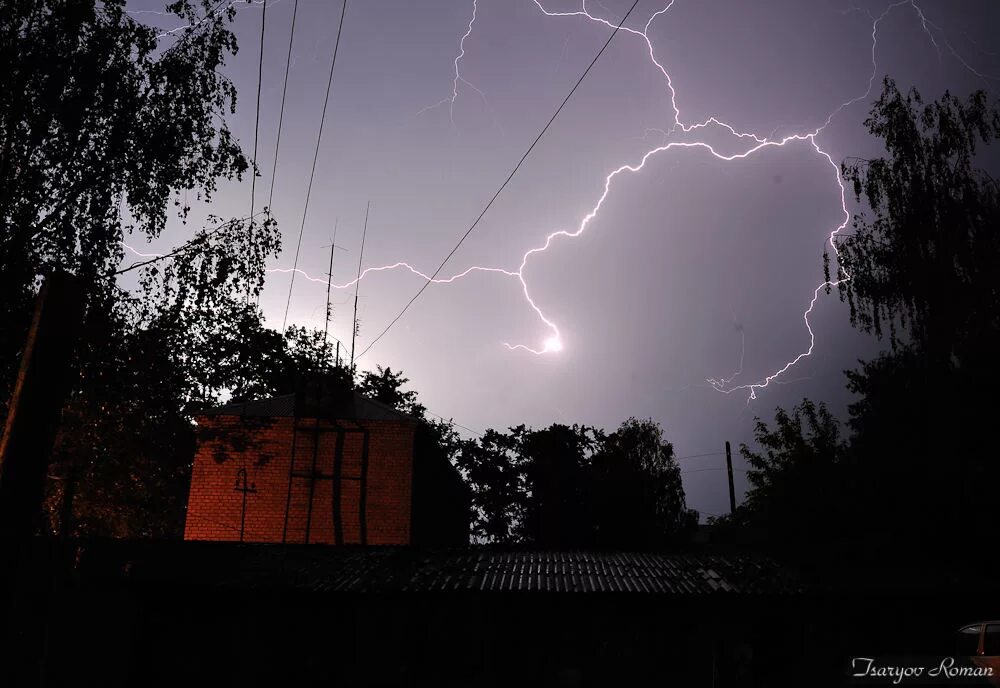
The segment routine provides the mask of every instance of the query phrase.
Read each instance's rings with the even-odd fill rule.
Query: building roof
[[[415,593],[438,592],[475,593],[545,593],[568,594],[601,593],[680,596],[793,594],[801,588],[770,559],[754,555],[727,553],[629,553],[525,551],[474,547],[449,551],[424,551],[401,547],[348,547],[261,545],[239,545],[224,543],[185,543],[176,551],[155,550],[156,557],[128,556],[129,578],[187,578],[189,583],[257,590],[292,590],[310,593]],[[107,551],[97,558],[108,564]]]
[[[637,593],[679,595],[700,595],[718,593],[753,594],[789,591],[788,584],[777,575],[777,566],[768,560],[741,555],[557,552],[471,550],[467,552],[424,554],[410,558],[363,551],[331,557],[326,552],[284,563],[295,571],[300,586],[321,592],[389,590],[403,592],[442,591],[589,593]]]
[[[355,392],[336,398],[323,398],[320,414],[325,417],[355,420],[409,421],[415,421],[414,417],[404,414],[387,405]],[[244,416],[267,417],[314,417],[317,412],[302,408],[302,395],[293,393],[255,401],[231,403],[217,408],[203,410],[197,415],[206,416]]]

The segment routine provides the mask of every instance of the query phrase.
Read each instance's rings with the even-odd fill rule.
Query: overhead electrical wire
[[[114,275],[121,275],[140,268],[175,256],[193,247],[206,241],[214,235],[223,230],[236,224],[241,223],[252,218],[248,217],[227,220],[217,225],[203,234],[195,237],[183,243],[165,254],[152,256],[149,259],[135,262],[125,268],[117,270]],[[255,215],[262,215],[264,212],[259,212]]]
[[[342,12],[338,27],[324,103],[322,111],[316,146],[314,153],[304,206],[303,214],[298,237],[286,304],[282,325],[282,332],[284,332],[287,322],[292,292],[294,284],[297,266],[307,214],[323,132],[333,79],[337,54],[346,11],[347,0],[343,0]]]
[[[269,196],[268,201],[268,209],[270,210],[273,202],[273,198],[279,154],[283,120],[283,116],[285,105],[290,64],[294,37],[295,34],[298,0],[295,0],[292,13],[291,26],[284,76],[275,147],[275,151],[271,179]]]
[[[726,467],[713,467],[711,468],[706,468],[689,470],[681,471],[682,476],[684,474],[705,472],[712,471],[724,471],[729,469]],[[745,469],[735,467],[731,470],[741,472],[749,472]]]
[[[286,99],[288,79],[290,67],[290,61],[295,31],[297,12],[298,0],[294,0],[289,41],[283,83],[282,93],[276,138],[275,149],[267,208],[268,213],[272,213],[273,198],[280,147],[284,108]],[[257,300],[257,304],[259,307],[260,295],[258,291]]]
[[[209,18],[217,15],[224,11],[220,8],[230,0],[220,0],[204,17],[193,24],[183,27],[179,27],[184,31],[178,41],[168,48],[168,50],[176,50],[186,42],[194,32],[197,27],[209,20]],[[175,30],[166,32],[157,36],[157,38],[165,37],[174,33]],[[230,1],[230,6],[236,3]]]
[[[555,120],[590,71],[610,44],[613,39],[638,4],[639,0],[635,1],[618,24],[617,24],[605,43],[587,67],[537,136],[519,160],[510,173],[476,219],[430,277],[400,312],[372,342],[359,354],[358,359],[363,356],[387,333],[432,282],[465,240],[478,225],[487,212],[515,175],[527,158]]]
[[[258,73],[258,80],[256,93],[254,139],[251,178],[251,196],[249,238],[252,242],[253,230],[253,221],[255,205],[256,180],[258,170],[257,163],[258,149],[262,76],[267,4],[266,0],[263,5],[260,38]],[[247,299],[249,300],[250,290],[248,286]]]
[[[700,458],[716,456],[721,456],[725,454],[725,452],[713,452],[711,453],[707,453],[691,455],[676,457],[673,458],[676,460],[683,460],[695,458]]]

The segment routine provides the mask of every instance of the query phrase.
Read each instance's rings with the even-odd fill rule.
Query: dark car
[[[956,655],[970,657],[973,664],[982,673],[978,675],[985,678],[988,683],[995,686],[1000,686],[1000,620],[991,620],[965,625],[958,629],[956,633]]]
[[[956,631],[956,654],[967,656],[1000,656],[1000,620],[991,620],[965,625]]]

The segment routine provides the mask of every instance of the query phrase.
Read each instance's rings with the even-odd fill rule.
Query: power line
[[[254,213],[256,180],[258,171],[257,161],[259,128],[260,100],[262,81],[262,73],[267,4],[265,0],[263,7],[260,40],[258,75],[255,110],[254,144],[253,151],[251,177],[251,195],[250,220],[248,228],[248,242],[252,242],[254,225],[253,219]],[[245,453],[242,458],[242,471],[246,476],[247,458]],[[250,290],[249,284],[245,303],[249,304]],[[243,527],[240,531],[240,541],[243,542]],[[244,357],[240,355],[240,360]],[[248,383],[248,379],[243,380]]]
[[[280,146],[284,110],[292,49],[296,23],[298,0],[295,0],[291,23],[291,28],[287,54],[278,124],[275,149],[274,161],[272,171],[268,204],[268,208],[271,209],[273,201],[273,197]]]
[[[260,41],[257,90],[256,94],[254,140],[251,176],[251,199],[250,218],[248,230],[248,242],[252,242],[254,225],[253,219],[254,213],[256,180],[258,171],[257,162],[259,127],[260,100],[262,81],[262,73],[267,2],[265,1],[263,5]],[[242,471],[246,476],[247,458],[244,452],[242,459]],[[249,284],[245,303],[249,304],[250,290]],[[243,542],[243,530],[241,526],[240,535],[240,541]],[[248,383],[248,379],[243,380]],[[240,359],[244,358],[240,355]]]
[[[364,356],[392,327],[432,282],[469,235],[478,225],[481,220],[518,171],[526,159],[538,143],[606,49],[636,6],[640,0],[636,0],[619,23],[614,29],[608,39],[566,96],[538,135],[476,219],[430,277],[400,312],[389,324],[361,353],[358,358]]]
[[[425,413],[435,417],[451,425],[465,430],[481,438],[484,436],[484,433],[468,427],[456,422],[452,419],[433,412],[425,408]]]
[[[717,456],[721,456],[725,455],[725,452],[714,452],[712,453],[707,453],[675,457],[674,456],[675,460],[683,460],[687,459],[708,457]]]
[[[209,230],[200,236],[196,236],[165,254],[155,256],[147,260],[135,262],[128,266],[115,272],[115,276],[124,274],[136,269],[173,257],[198,244],[206,241],[213,235],[224,229],[247,220],[252,220],[251,216],[242,218],[227,220]],[[256,214],[259,215],[263,214],[263,212]]]
[[[253,169],[251,175],[251,198],[249,234],[249,238],[252,242],[253,232],[253,221],[255,201],[255,192],[257,173],[257,163],[259,128],[260,101],[262,82],[262,73],[264,50],[264,43],[266,23],[266,14],[267,4],[266,0],[263,5],[261,26],[257,89],[256,94],[254,139],[253,154]],[[249,289],[246,297],[249,299]]]
[[[267,2],[263,4],[260,38],[260,46],[258,70],[258,81],[256,94],[255,115],[254,143],[253,152],[253,163],[255,168],[252,175],[251,192],[251,205],[250,214],[252,218],[254,213],[256,172],[258,147],[259,131],[260,100],[262,84],[262,73],[264,49],[264,43],[266,23],[266,16]]]
[[[681,474],[697,473],[711,471],[724,471],[728,469],[725,467],[713,467],[711,468],[706,468],[681,471]],[[737,468],[733,468],[734,471],[747,472],[745,469]]]
[[[695,508],[696,511],[698,511],[699,515],[703,515],[710,516],[718,518],[722,516],[723,515],[711,512],[710,512]]]
[[[333,80],[335,64],[346,10],[347,0],[343,0],[342,13],[339,23],[324,102],[316,145],[309,179],[300,229],[291,276],[282,327],[282,331],[285,331],[300,250],[302,238],[307,215],[308,208],[323,131],[328,104]]]
[[[224,10],[219,9],[230,0],[220,0],[203,18],[192,24],[184,28],[184,32],[179,40],[167,50],[177,50],[194,32],[196,28],[207,21],[212,17],[221,14]],[[173,31],[168,31],[157,38],[169,35]],[[235,4],[235,0],[230,2],[230,7]],[[266,7],[266,0],[265,1],[265,9]]]
[[[175,256],[194,245],[203,242],[213,234],[237,222],[249,220],[252,228],[253,218],[262,213],[254,214],[254,202],[256,173],[252,176],[251,211],[248,216],[239,220],[229,220],[218,225],[202,236],[193,238],[167,253],[153,258],[149,260],[136,262],[126,268],[116,271],[115,276],[120,275],[150,264]],[[262,3],[261,50],[258,77],[257,100],[255,120],[254,153],[253,159],[256,164],[261,86],[264,34],[266,19],[267,0]],[[193,34],[195,29],[213,16],[220,14],[220,9],[228,0],[221,0],[200,20],[187,28],[177,43],[172,46],[167,50],[176,50]]]

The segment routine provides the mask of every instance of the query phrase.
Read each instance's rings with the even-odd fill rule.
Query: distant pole
[[[337,340],[336,345],[336,354],[335,358],[336,362],[336,367],[340,368],[340,342],[341,341]]]
[[[730,508],[731,514],[735,513],[736,506],[732,463],[730,442],[726,441],[725,445],[726,451],[726,457],[728,477]]]
[[[350,365],[352,372],[354,367],[355,349],[355,342],[357,331],[357,316],[358,294],[361,276],[363,259],[363,255],[368,219],[370,208],[370,200],[367,205],[360,253],[359,258],[358,275],[356,283],[352,333],[351,356],[351,361]]]
[[[330,301],[330,297],[332,281],[332,272],[334,261],[334,254],[336,246],[335,242],[337,233],[338,219],[335,219],[335,225],[330,250],[329,268],[327,273],[328,281],[326,293],[326,304],[324,334],[324,351],[323,362],[326,363],[328,348],[328,331],[331,318]]]

